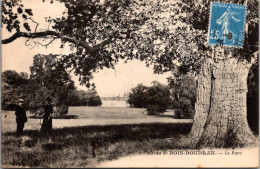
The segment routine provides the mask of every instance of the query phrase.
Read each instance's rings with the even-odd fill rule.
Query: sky
[[[152,67],[147,68],[144,63],[138,60],[129,61],[126,65],[122,60],[115,67],[115,69],[103,69],[98,72],[93,74],[94,77],[92,81],[96,84],[96,89],[100,96],[113,96],[122,95],[129,92],[130,90],[138,84],[141,83],[145,85],[150,86],[151,82],[155,80],[165,84],[168,82],[166,78],[170,76],[170,73],[162,74],[154,74]],[[29,46],[25,46],[26,38],[20,38],[9,44],[2,45],[2,72],[6,70],[14,70],[18,72],[25,72],[30,73],[29,67],[32,65],[34,55],[39,54],[51,54],[49,53],[58,54],[67,54],[69,50],[59,48],[60,44],[59,40],[52,42],[47,48],[40,46],[32,48]],[[40,0],[23,0],[24,8],[31,8],[33,12],[33,19],[39,23],[40,23],[38,30],[42,29],[46,29],[49,25],[45,22],[44,17],[50,16],[54,18],[62,15],[62,12],[66,9],[63,5],[58,2],[54,1],[51,5],[48,0],[44,3]],[[76,76],[72,74],[72,78],[74,81],[78,89],[87,90],[87,88],[83,86],[80,86]],[[8,37],[12,34],[3,29],[2,32],[2,39]],[[28,44],[33,44],[33,42],[29,40]]]

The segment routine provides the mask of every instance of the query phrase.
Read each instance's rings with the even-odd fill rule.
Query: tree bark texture
[[[241,147],[253,144],[256,142],[256,138],[251,131],[248,124],[247,119],[246,94],[247,96],[247,81],[250,65],[245,61],[239,61],[236,57],[224,59],[215,59],[207,58],[202,65],[201,73],[198,78],[198,82],[197,101],[195,107],[195,112],[194,123],[190,135],[197,145],[199,147]]]
[[[204,60],[204,62],[202,65],[200,74],[198,75],[197,84],[197,95],[195,107],[195,112],[194,121],[190,134],[190,136],[195,139],[193,141],[197,142],[198,140],[201,136],[204,129],[204,126],[206,122],[209,111],[210,105],[211,85],[211,72],[210,67],[211,69],[211,64],[212,60],[210,59],[206,59],[208,60]]]

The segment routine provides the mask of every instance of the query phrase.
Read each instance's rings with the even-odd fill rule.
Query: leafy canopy
[[[210,55],[210,48],[207,44],[207,32],[209,16],[210,1],[204,0],[195,0],[191,1],[185,0],[172,1],[168,0],[160,0],[156,1],[146,0],[82,0],[73,1],[67,0],[59,0],[66,8],[62,17],[58,18],[47,17],[45,21],[50,23],[51,27],[45,31],[36,30],[39,23],[33,22],[36,26],[29,25],[29,20],[33,20],[33,10],[24,8],[21,1],[3,1],[2,6],[2,27],[5,27],[9,32],[16,31],[10,38],[2,40],[3,44],[10,43],[18,38],[23,37],[31,39],[40,38],[46,38],[50,40],[45,46],[57,39],[61,39],[61,48],[69,46],[71,50],[70,54],[60,56],[59,62],[63,64],[66,69],[73,70],[79,77],[81,84],[85,84],[89,87],[92,73],[104,68],[114,68],[114,65],[121,59],[127,60],[138,59],[146,62],[146,66],[153,65],[155,73],[160,73],[173,70],[179,67],[182,74],[191,71],[198,71],[201,64],[201,60]],[[248,29],[248,33],[246,32],[245,40],[243,49],[231,49],[234,53],[234,55],[238,54],[243,59],[250,60],[251,56],[258,48],[258,2],[255,0],[248,0],[248,13],[247,17]],[[242,4],[246,1],[238,0],[227,1],[229,2]],[[20,17],[25,21],[22,24]],[[221,2],[228,2],[223,0]]]

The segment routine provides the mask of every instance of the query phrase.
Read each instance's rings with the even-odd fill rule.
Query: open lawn
[[[35,167],[91,167],[98,166],[102,161],[112,160],[132,154],[140,154],[159,150],[190,147],[180,142],[178,142],[179,138],[189,132],[192,124],[192,120],[184,119],[173,119],[173,112],[165,112],[165,114],[158,116],[147,116],[145,109],[125,108],[101,107],[70,107],[68,119],[53,119],[54,130],[52,136],[41,136],[38,132],[40,119],[28,118],[28,122],[26,123],[24,136],[20,137],[16,137],[14,132],[16,127],[14,111],[2,111],[2,167],[18,167],[22,166]],[[175,138],[170,143],[166,138]],[[28,117],[32,116],[27,114]]]
[[[37,125],[40,119],[28,118],[25,129],[25,134],[21,137],[16,137],[14,132],[16,127],[14,111],[2,111],[2,167],[6,168],[11,167],[55,167],[59,168],[66,167],[121,167],[156,167],[191,166],[197,164],[200,158],[201,164],[210,166],[210,161],[213,160],[212,155],[205,158],[201,156],[171,156],[173,155],[160,156],[152,155],[157,152],[184,150],[194,150],[187,137],[192,125],[192,119],[173,119],[173,112],[167,112],[159,116],[150,116],[146,115],[145,109],[93,107],[71,107],[69,112],[68,119],[53,119],[54,130],[52,135],[44,136],[37,131]],[[254,166],[259,165],[254,163],[250,165],[245,163],[249,162],[246,158],[250,157],[252,162],[257,162],[258,156],[258,150],[254,149],[244,153],[243,156],[236,156],[237,163],[231,163],[243,167],[242,162],[246,166]],[[227,166],[228,163],[232,162],[231,157],[226,157],[221,155],[213,157],[219,157],[220,162],[218,166]],[[222,149],[221,153],[226,152]],[[172,163],[166,163],[172,160]]]
[[[101,125],[106,125],[125,124],[129,124],[152,123],[192,123],[192,119],[174,119],[173,117],[174,113],[171,111],[163,114],[159,116],[148,116],[145,109],[131,108],[126,108],[104,107],[70,107],[67,119],[53,119],[53,128],[74,127],[78,126]],[[16,125],[14,111],[2,111],[2,133],[9,132],[14,132],[16,129]],[[39,119],[30,118],[31,114],[27,113],[28,121],[25,125],[25,130],[36,130],[40,128],[39,124],[41,120]]]

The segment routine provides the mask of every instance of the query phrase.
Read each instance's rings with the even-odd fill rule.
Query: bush
[[[142,84],[138,84],[137,87],[131,89],[131,92],[129,93],[129,97],[127,101],[130,105],[130,107],[141,108],[146,108],[146,92],[148,89],[148,87],[147,87]]]
[[[98,106],[102,105],[102,102],[100,96],[96,96],[98,95],[90,97],[88,102],[88,106]]]
[[[52,116],[55,118],[61,118],[65,117],[68,113],[69,107],[67,105],[63,104],[64,105],[58,105],[60,106],[53,107],[53,112]],[[30,113],[34,115],[34,117],[41,117],[41,114],[42,116],[45,112],[44,113],[44,108],[43,106],[38,108],[32,109],[30,109]]]
[[[146,93],[146,99],[147,109],[148,115],[155,115],[160,113],[164,113],[167,109],[171,107],[172,100],[170,96],[170,92],[167,86],[161,84],[157,82],[153,82],[153,86],[148,89]]]
[[[154,115],[158,114],[163,113],[167,110],[166,109],[164,106],[156,105],[149,104],[148,106],[147,104],[147,114],[150,115]]]
[[[65,104],[55,107],[54,108],[53,117],[60,118],[61,118],[67,115],[68,113],[69,107],[66,105]]]
[[[154,81],[152,82],[153,86],[152,87],[148,87],[143,85],[144,84],[138,84],[137,87],[133,88],[129,94],[129,96],[128,103],[132,106],[130,107],[141,108],[146,108],[147,110],[147,114],[150,115],[155,115],[160,113],[164,113],[167,109],[171,107],[172,100],[170,96],[170,92],[168,87],[159,83],[159,82]]]
[[[100,97],[95,89],[94,88],[92,89],[88,89],[87,91],[74,89],[75,90],[70,91],[68,95],[67,104],[69,106],[98,106],[102,105],[102,102]]]

